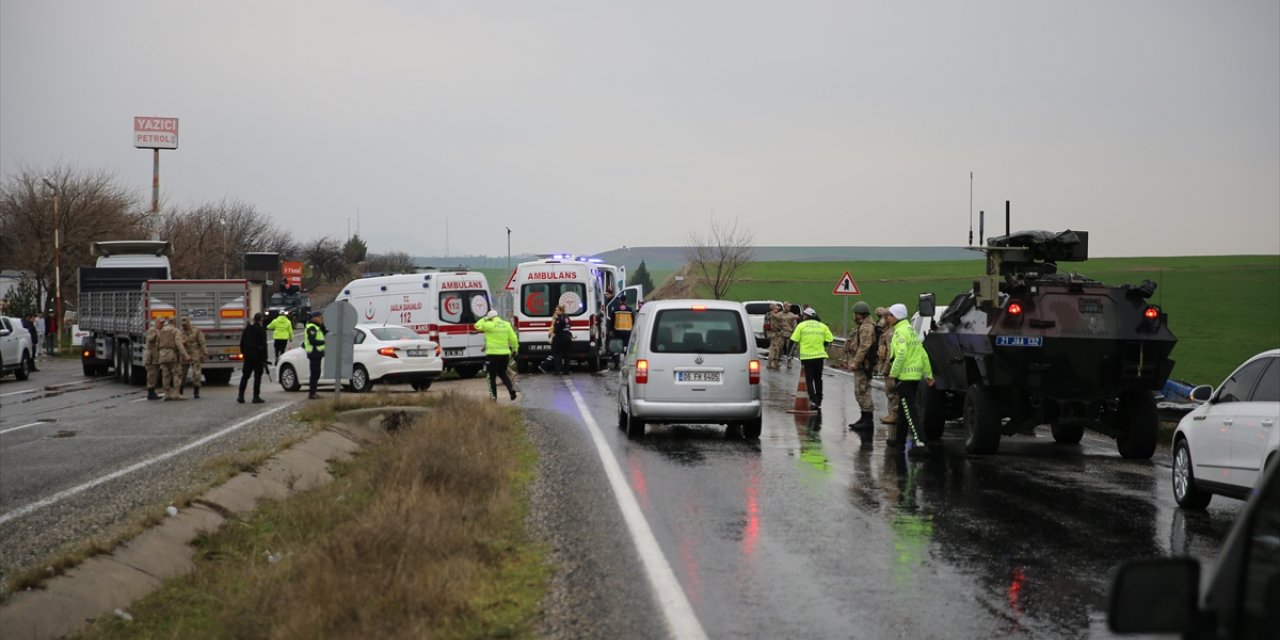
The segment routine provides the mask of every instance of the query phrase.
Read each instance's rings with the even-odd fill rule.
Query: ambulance
[[[606,284],[622,283],[617,278],[617,268],[597,260],[564,255],[554,255],[547,258],[518,264],[514,272],[511,285],[515,298],[515,326],[520,343],[516,370],[526,372],[544,360],[552,352],[549,331],[556,306],[563,304],[570,321],[573,337],[569,353],[570,360],[584,363],[591,372],[602,368],[608,357],[605,337],[607,324],[606,307],[610,301],[605,298]],[[639,286],[616,293],[637,304],[639,300]]]
[[[438,343],[443,351],[445,367],[454,370],[463,378],[473,377],[484,368],[484,336],[473,325],[491,309],[491,298],[486,275],[460,268],[455,270],[430,269],[422,273],[381,276],[357,279],[347,284],[335,299],[349,301],[356,310],[361,324],[388,324],[405,326]]]

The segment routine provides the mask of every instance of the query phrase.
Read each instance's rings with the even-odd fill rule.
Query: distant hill
[[[843,247],[839,246],[807,247],[755,247],[757,262],[926,262],[982,259],[981,254],[958,247]],[[675,271],[685,264],[685,247],[624,247],[593,255],[610,264],[620,264],[632,271],[643,261],[650,271]],[[424,256],[413,258],[417,266],[449,267],[463,265],[482,270],[506,269],[507,257],[477,256]],[[532,253],[510,257],[511,265],[538,258]]]

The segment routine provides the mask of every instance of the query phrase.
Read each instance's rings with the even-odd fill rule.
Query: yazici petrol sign
[[[178,118],[140,116],[134,118],[134,148],[165,149],[178,149]]]

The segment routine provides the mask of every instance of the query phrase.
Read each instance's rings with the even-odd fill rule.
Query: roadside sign
[[[178,149],[178,118],[140,116],[134,118],[134,148],[165,149]]]
[[[833,295],[860,295],[861,293],[858,287],[852,278],[850,272],[846,271],[836,285],[833,291]]]
[[[516,270],[513,270],[503,290],[510,291],[514,291],[514,281],[516,277]]]
[[[354,307],[346,300],[330,303],[323,313],[325,325],[329,330],[326,339],[325,357],[322,362],[322,377],[327,378],[350,379],[353,369],[355,327],[358,321],[358,316]],[[341,385],[335,385],[335,398],[340,397]]]

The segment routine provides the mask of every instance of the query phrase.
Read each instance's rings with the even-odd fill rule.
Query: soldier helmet
[[[853,305],[852,311],[856,314],[865,314],[869,315],[871,313],[871,309],[867,303],[863,301],[859,301]]]

